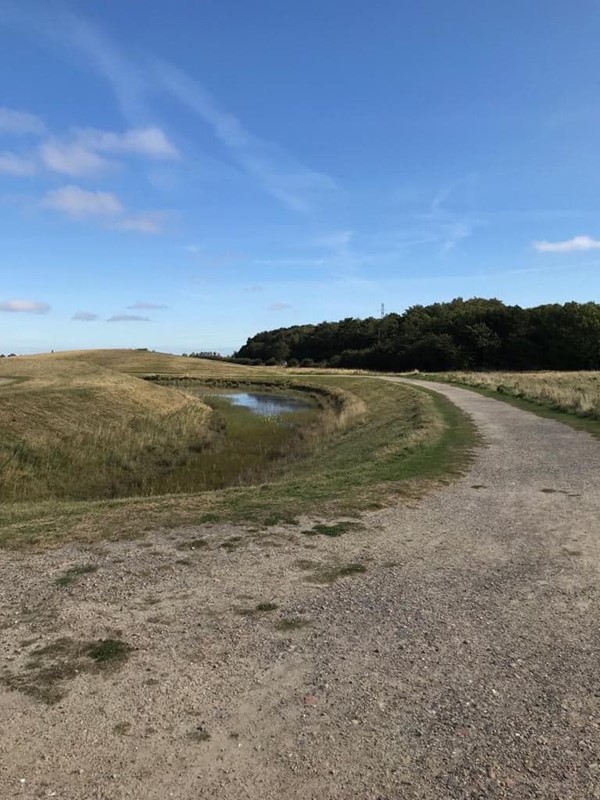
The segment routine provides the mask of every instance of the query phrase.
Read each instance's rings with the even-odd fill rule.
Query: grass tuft
[[[106,639],[94,644],[88,646],[86,650],[86,655],[98,664],[121,663],[127,660],[133,648],[125,642],[121,640],[111,639]]]
[[[325,566],[321,567],[305,578],[309,583],[324,584],[331,584],[340,578],[347,577],[354,575],[366,573],[367,569],[366,566],[359,563],[354,562],[343,565]]]
[[[32,651],[21,672],[8,671],[0,674],[0,681],[9,689],[23,693],[47,704],[53,704],[62,700],[68,691],[67,682],[84,673],[118,669],[126,662],[133,648],[125,642],[117,639],[108,639],[96,641],[84,641],[63,637]]]
[[[290,617],[284,618],[277,623],[275,627],[278,631],[285,632],[290,632],[298,630],[310,625],[311,621],[305,618],[298,616],[294,617]]]
[[[197,537],[190,540],[185,540],[180,542],[175,546],[179,550],[194,550],[207,548],[209,545],[208,541],[203,537]]]
[[[303,535],[312,536],[322,535],[332,537],[338,537],[344,534],[354,531],[364,530],[366,528],[361,523],[353,521],[342,521],[330,524],[323,524],[323,523],[314,525],[313,528],[302,531]]]
[[[91,564],[82,565],[71,567],[55,579],[55,585],[62,587],[66,587],[75,584],[83,575],[92,573],[98,570],[98,566]]]
[[[241,608],[237,610],[237,613],[243,616],[255,616],[259,614],[264,613],[270,612],[278,609],[280,607],[276,604],[271,602],[260,602],[253,608]]]
[[[189,732],[187,737],[196,742],[206,742],[210,740],[212,735],[203,728],[199,728]]]

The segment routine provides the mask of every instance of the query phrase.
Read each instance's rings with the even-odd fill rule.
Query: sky
[[[523,305],[600,299],[600,4],[595,0],[419,0],[251,0],[170,0],[0,0],[0,352],[26,353],[91,347],[143,347],[170,352],[211,351],[230,353],[259,331],[290,325],[378,315],[381,307],[399,313],[413,305],[477,296]]]

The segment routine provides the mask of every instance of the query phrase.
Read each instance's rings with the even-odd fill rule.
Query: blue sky
[[[169,351],[214,350],[229,352],[258,331],[287,325],[377,314],[383,301],[388,312],[460,296],[492,296],[520,305],[598,299],[600,284],[600,47],[600,7],[596,1],[522,0],[423,0],[419,2],[344,0],[205,0],[196,3],[159,0],[92,0],[40,2],[1,0],[0,17],[0,352],[30,352],[87,347],[142,346]]]

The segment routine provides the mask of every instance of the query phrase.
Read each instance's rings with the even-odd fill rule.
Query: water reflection
[[[291,413],[311,408],[310,404],[302,399],[290,397],[258,393],[238,392],[227,392],[212,396],[226,397],[233,405],[245,407],[256,414],[263,416],[277,416],[283,414]]]

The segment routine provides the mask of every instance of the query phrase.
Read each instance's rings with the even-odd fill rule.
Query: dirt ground
[[[600,799],[600,644],[598,575],[600,560],[600,442],[589,435],[456,387],[440,386],[440,390],[474,417],[486,440],[467,476],[418,500],[365,515],[361,527],[334,537],[314,530],[316,519],[264,532],[222,526],[160,531],[138,540],[90,546],[70,545],[43,553],[1,552],[0,562],[0,798],[93,800],[221,798],[225,800],[362,799],[534,798],[557,800]]]

